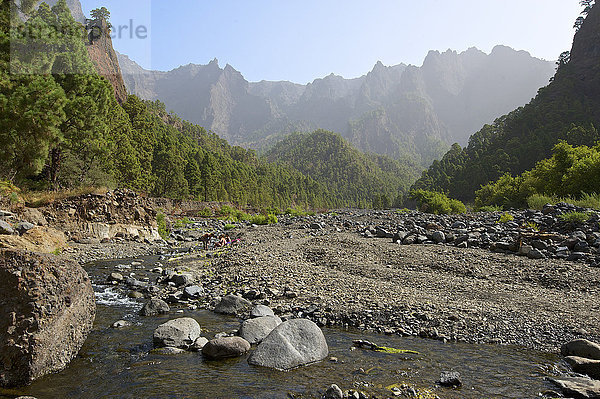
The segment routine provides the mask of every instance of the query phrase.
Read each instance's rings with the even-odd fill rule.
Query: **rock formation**
[[[88,275],[77,263],[60,259],[50,255],[42,255],[20,251],[0,250],[0,386],[18,386],[27,384],[44,375],[61,370],[76,356],[92,327],[95,316],[95,297]]]

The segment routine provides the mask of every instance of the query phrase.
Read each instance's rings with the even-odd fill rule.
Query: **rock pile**
[[[552,378],[550,380],[562,389],[563,394],[571,397],[584,398],[600,398],[600,345],[584,339],[577,339],[564,344],[561,348],[561,354],[565,356],[565,360],[572,368],[574,372],[585,375],[590,378],[580,377],[574,377]]]

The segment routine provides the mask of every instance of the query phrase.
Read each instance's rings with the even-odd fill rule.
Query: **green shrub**
[[[503,210],[502,206],[494,205],[485,205],[475,209],[479,212],[498,212]]]
[[[419,209],[424,212],[436,214],[459,214],[467,212],[464,204],[457,200],[448,198],[445,194],[437,192],[422,190],[420,189],[411,191],[410,195],[410,199],[416,201]]]
[[[533,194],[527,198],[527,204],[530,209],[541,210],[547,204],[554,204],[561,202],[558,198],[540,194]]]
[[[589,213],[585,212],[578,212],[572,211],[574,212],[570,212],[560,215],[558,218],[564,222],[575,223],[580,224],[586,222],[589,218]]]
[[[176,220],[173,226],[175,229],[179,229],[183,228],[189,224],[190,224],[194,223],[191,221],[186,217],[184,217],[184,218]]]
[[[159,235],[165,240],[166,240],[169,234],[169,232],[167,228],[166,217],[164,213],[158,212],[156,218]]]
[[[525,227],[530,229],[536,231],[536,232],[540,230],[540,226],[536,223],[532,222],[527,222],[525,225]]]
[[[504,213],[499,219],[497,222],[498,223],[507,223],[514,220],[514,216],[510,214],[506,213]]]
[[[274,224],[278,222],[276,215],[272,214],[264,215],[261,214],[257,215],[251,216],[249,221],[253,224],[260,225]]]
[[[235,229],[237,227],[233,224],[226,224],[224,227],[225,230],[227,231]]]
[[[202,217],[209,217],[213,216],[213,213],[211,209],[207,207],[204,208],[198,212],[198,215]]]
[[[581,199],[579,200],[574,201],[574,205],[585,208],[588,208],[596,210],[600,210],[600,194],[592,193],[593,194],[583,193]]]
[[[283,212],[287,215],[294,217],[310,216],[314,216],[316,212],[309,211],[305,211],[300,208],[293,208],[289,207]]]

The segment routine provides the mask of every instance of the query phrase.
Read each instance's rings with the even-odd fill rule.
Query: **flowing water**
[[[13,398],[19,395],[31,395],[41,399],[66,398],[256,398],[319,397],[330,384],[335,383],[345,390],[356,389],[382,397],[394,396],[386,387],[404,383],[423,391],[430,390],[441,398],[534,398],[553,387],[543,379],[546,375],[558,373],[564,369],[558,356],[514,347],[452,343],[367,333],[354,330],[324,329],[331,356],[339,359],[335,363],[329,360],[287,372],[281,372],[248,365],[247,356],[223,361],[207,361],[198,353],[191,352],[172,356],[165,356],[151,353],[153,331],[160,324],[170,319],[186,316],[195,318],[205,330],[203,335],[210,339],[217,333],[238,329],[240,319],[218,315],[206,310],[187,311],[156,317],[143,318],[137,314],[143,302],[127,298],[112,287],[95,284],[98,307],[94,328],[77,358],[62,372],[47,376],[22,389],[10,391],[0,391],[0,398]],[[418,351],[420,355],[385,354],[351,347],[353,339],[365,339],[383,346]],[[463,386],[459,389],[449,389],[435,386],[441,371],[453,370],[461,372]],[[105,281],[106,272],[124,261],[114,262],[99,262],[87,268],[93,280]],[[110,329],[111,323],[121,319],[129,321],[133,325],[120,329]],[[157,259],[147,257],[146,268]]]

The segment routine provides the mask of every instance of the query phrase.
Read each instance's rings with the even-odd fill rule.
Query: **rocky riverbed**
[[[241,224],[230,232],[240,242],[223,249],[203,250],[187,236],[197,234],[194,224],[174,234],[187,249],[180,253],[171,253],[164,247],[164,266],[155,270],[155,276],[139,282],[122,272],[123,278],[115,282],[148,296],[157,296],[182,306],[212,308],[224,294],[234,293],[258,303],[268,304],[283,318],[306,317],[323,326],[346,326],[384,333],[452,341],[517,345],[539,350],[556,351],[564,342],[576,338],[598,339],[600,317],[597,297],[600,286],[600,268],[596,267],[598,227],[592,216],[587,224],[540,232],[521,227],[521,217],[542,218],[544,214],[515,213],[512,223],[497,223],[500,214],[486,214],[446,217],[415,213],[339,211],[335,213],[303,218],[283,218],[278,225],[248,226]],[[523,247],[542,247],[539,240],[547,248],[539,250],[542,258],[530,257]],[[585,256],[571,257],[575,245],[582,247],[587,244]],[[194,296],[186,294],[185,285],[199,287]],[[219,225],[204,224],[200,231],[212,226],[218,234]],[[418,238],[414,243],[404,240],[412,235]],[[440,231],[446,238],[435,244]]]

